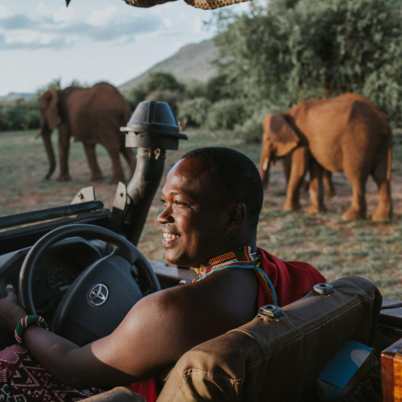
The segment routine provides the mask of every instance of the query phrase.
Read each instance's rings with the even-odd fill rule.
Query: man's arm
[[[82,347],[76,345],[68,340],[49,331],[34,326],[27,329],[23,337],[25,345],[34,358],[46,369],[52,373],[60,380],[71,385],[82,386],[111,386],[128,384],[146,376],[152,375],[157,369],[167,364],[172,355],[171,350],[175,348],[170,335],[173,329],[172,320],[176,314],[168,312],[170,308],[166,303],[163,296],[156,293],[139,301],[129,312],[120,324],[110,335]]]
[[[127,384],[139,379],[153,375],[158,369],[175,362],[182,353],[198,343],[199,334],[193,334],[188,329],[189,317],[186,309],[181,309],[180,305],[192,304],[189,300],[183,300],[179,292],[169,290],[158,292],[148,296],[138,302],[114,331],[110,335],[85,346],[80,347],[62,337],[38,327],[29,327],[25,332],[23,338],[25,345],[34,358],[46,369],[52,373],[60,380],[71,385],[82,386],[111,386]],[[13,330],[18,319],[25,315],[24,311],[11,300],[0,299],[0,316],[6,320],[8,329]]]
[[[115,330],[110,335],[83,347],[79,347],[66,339],[55,334],[37,327],[28,328],[23,337],[25,345],[38,362],[63,382],[78,386],[111,386],[127,384],[155,374],[162,368],[175,363],[183,353],[200,343],[223,333],[245,322],[254,315],[254,302],[256,290],[255,274],[248,272],[236,272],[229,277],[217,274],[212,278],[193,284],[166,289],[152,294],[142,299],[133,307]],[[0,318],[12,310],[4,305],[4,299],[0,299]],[[238,283],[242,284],[242,297],[236,297],[239,288]],[[14,328],[15,322],[10,327]]]

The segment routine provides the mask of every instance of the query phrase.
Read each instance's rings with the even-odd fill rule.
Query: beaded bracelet
[[[38,326],[45,329],[48,329],[48,326],[45,320],[42,316],[36,315],[26,315],[19,320],[17,324],[14,332],[14,336],[17,343],[22,344],[23,342],[23,336],[26,329],[32,326]]]

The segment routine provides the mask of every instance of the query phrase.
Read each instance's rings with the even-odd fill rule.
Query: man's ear
[[[234,204],[230,207],[229,214],[229,218],[228,225],[229,229],[232,228],[236,228],[236,229],[240,226],[246,221],[247,213],[247,208],[245,204],[243,203],[238,202]]]

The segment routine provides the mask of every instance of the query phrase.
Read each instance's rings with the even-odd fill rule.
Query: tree
[[[176,78],[172,74],[163,72],[155,72],[150,74],[147,80],[146,84],[147,92],[152,92],[158,90],[174,91],[180,93],[184,91],[184,86],[182,83],[178,82]]]
[[[225,72],[236,96],[244,99],[250,111],[262,104],[268,109],[283,109],[306,97],[329,96],[348,91],[353,91],[366,95],[396,119],[401,120],[402,115],[398,104],[402,94],[402,47],[401,0],[390,1],[386,0],[271,0],[267,7],[255,7],[247,14],[222,18],[218,21],[222,31],[216,39],[220,54],[219,70]]]
[[[159,100],[166,100],[165,97],[170,97],[175,93],[176,103],[185,90],[185,86],[176,79],[173,75],[169,73],[159,72],[155,72],[150,74],[145,81],[142,82],[131,90],[128,95],[128,99],[133,108],[135,108],[139,102],[143,101],[149,97],[150,95],[152,99],[154,99],[153,95],[150,94],[160,93],[164,93],[165,94],[164,98]]]

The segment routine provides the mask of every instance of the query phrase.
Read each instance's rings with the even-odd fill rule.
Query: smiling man
[[[176,362],[183,353],[198,344],[245,323],[255,316],[258,306],[268,303],[287,304],[303,296],[316,283],[325,280],[310,264],[296,262],[285,262],[256,247],[256,230],[263,197],[259,174],[253,162],[241,153],[227,148],[211,147],[192,151],[179,160],[169,172],[162,190],[163,207],[157,219],[162,229],[162,241],[167,262],[182,266],[198,268],[201,276],[193,283],[166,289],[152,294],[140,300],[130,311],[113,333],[82,348],[61,337],[36,325],[29,326],[21,336],[27,351],[23,349],[13,355],[32,356],[58,380],[76,387],[93,386],[104,388],[137,382],[132,388],[144,394],[149,402],[156,399],[154,378]],[[11,291],[6,298],[0,299],[0,322],[11,331],[26,313],[16,303]],[[6,358],[10,351],[0,353],[0,372],[13,375]],[[138,381],[152,378],[146,383]]]
[[[163,229],[163,243],[165,250],[165,258],[168,262],[178,265],[194,267],[207,266],[210,258],[246,244],[255,244],[256,210],[261,209],[262,195],[260,191],[255,192],[255,200],[249,200],[248,211],[244,202],[239,202],[234,195],[230,193],[237,190],[233,186],[233,179],[220,177],[223,172],[208,159],[215,153],[224,153],[229,151],[220,149],[200,150],[187,155],[172,168],[167,177],[166,183],[162,190],[164,209],[159,216],[158,220]],[[255,185],[250,177],[250,183],[244,183],[244,192],[251,191],[250,185]]]

